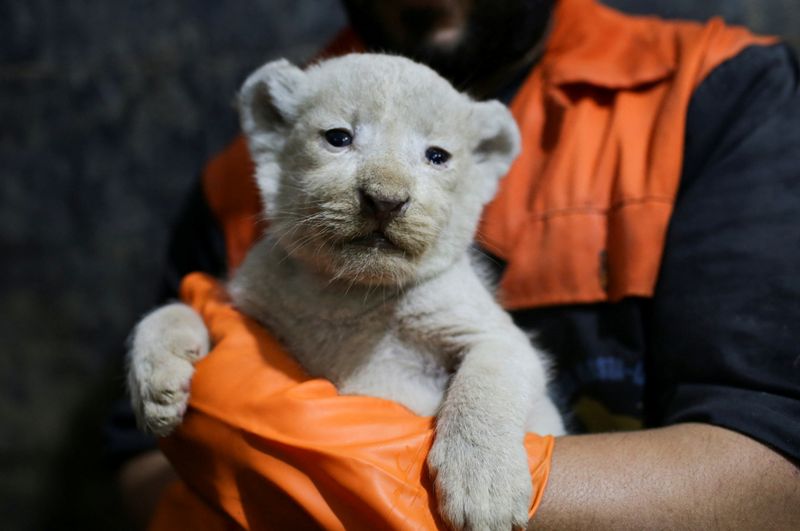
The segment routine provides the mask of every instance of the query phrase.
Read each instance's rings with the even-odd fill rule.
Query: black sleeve
[[[206,201],[200,180],[198,180],[173,227],[158,295],[156,299],[157,305],[177,299],[181,279],[190,272],[201,271],[222,278],[227,270],[224,236]],[[156,447],[155,439],[137,429],[133,412],[129,400],[125,397],[116,401],[105,427],[107,456],[112,466],[117,467],[134,456]]]
[[[653,302],[652,325],[647,390],[651,405],[649,423],[657,425],[696,421],[713,424],[743,433],[800,463],[800,99],[797,64],[790,50],[782,44],[768,47],[750,47],[714,70],[695,92],[687,118],[687,142],[684,173],[667,238],[660,277]]]

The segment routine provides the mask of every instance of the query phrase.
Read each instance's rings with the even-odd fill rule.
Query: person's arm
[[[528,529],[589,529],[593,530],[610,529],[796,529],[800,521],[800,472],[796,466],[772,450],[747,437],[723,428],[700,424],[684,424],[636,432],[560,437],[555,445],[549,482],[541,504]]]
[[[715,71],[699,88],[690,107],[684,176],[668,236],[658,287],[652,303],[647,382],[649,425],[666,426],[637,432],[565,437],[556,441],[549,483],[531,529],[797,529],[800,525],[800,305],[800,104],[797,65],[783,47],[750,48]]]

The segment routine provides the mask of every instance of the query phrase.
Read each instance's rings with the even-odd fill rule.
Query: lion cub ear
[[[238,97],[238,104],[241,126],[248,139],[251,155],[257,160],[263,156],[273,155],[282,148],[287,133],[296,117],[304,80],[306,75],[303,71],[283,58],[266,64],[250,75],[243,84]]]
[[[498,101],[493,100],[474,103],[473,118],[476,122],[476,130],[478,139],[473,150],[476,162],[482,172],[491,182],[487,184],[491,187],[490,195],[494,193],[497,180],[505,175],[520,151],[520,134],[516,123],[509,109]]]

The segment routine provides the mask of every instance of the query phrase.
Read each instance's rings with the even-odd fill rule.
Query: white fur
[[[544,358],[493,299],[471,265],[467,252],[481,211],[519,150],[519,135],[510,113],[498,102],[476,102],[457,92],[431,69],[399,57],[364,54],[328,60],[303,71],[282,60],[264,65],[245,82],[240,97],[240,109],[270,227],[267,237],[255,245],[228,286],[235,305],[273,331],[311,375],[330,379],[342,393],[376,396],[398,401],[420,415],[437,415],[435,440],[428,459],[443,517],[456,528],[501,529],[526,525],[532,487],[522,440],[526,431],[560,434],[565,430],[560,416],[547,395]],[[172,305],[148,315],[136,329],[130,356],[129,383],[137,414],[145,427],[162,434],[179,423],[188,397],[183,390],[192,374],[184,351],[204,355],[207,333],[182,314],[181,323],[162,324],[180,305]],[[358,190],[382,197],[410,197],[405,213],[382,226],[362,212]],[[323,132],[335,127],[353,132],[353,145],[337,149],[326,142]],[[393,249],[360,245],[353,242],[379,229],[397,246]],[[452,153],[451,161],[438,166],[426,161],[425,150],[432,145]]]
[[[179,424],[185,411],[191,377],[194,371],[193,363],[205,356],[209,349],[208,333],[202,320],[193,309],[183,304],[176,303],[161,307],[144,317],[137,325],[132,335],[128,361],[128,387],[134,410],[140,427],[160,436],[168,435]]]

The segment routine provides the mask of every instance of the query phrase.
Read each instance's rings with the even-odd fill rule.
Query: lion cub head
[[[324,61],[302,70],[283,60],[271,62],[256,71],[244,83],[239,100],[241,120],[257,170],[256,175],[272,237],[291,256],[324,275],[350,282],[384,285],[404,285],[434,275],[450,266],[470,245],[483,205],[493,197],[499,178],[505,174],[519,150],[519,133],[510,112],[498,101],[478,102],[459,92],[430,68],[401,57],[375,54],[354,54]]]

